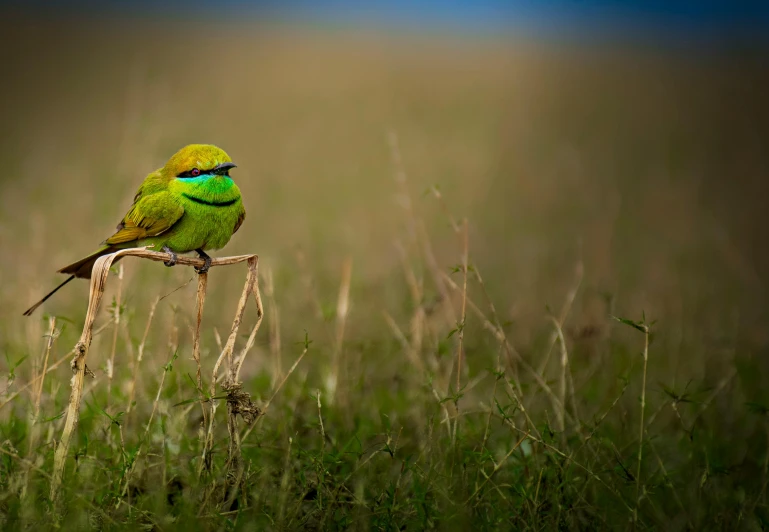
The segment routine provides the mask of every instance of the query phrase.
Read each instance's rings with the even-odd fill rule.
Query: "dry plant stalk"
[[[421,277],[419,281],[409,261],[405,248],[398,242],[396,242],[396,247],[410,292],[415,310],[411,319],[410,328],[412,339],[410,347],[410,351],[419,362],[417,364],[420,370],[419,375],[420,377],[424,375],[424,366],[421,360],[421,354],[425,330],[427,327],[425,306],[423,303],[423,283]],[[432,361],[433,369],[437,368],[438,364],[437,360],[433,358]]]
[[[495,337],[504,346],[508,361],[511,366],[516,362],[528,372],[534,379],[543,392],[548,396],[553,405],[555,412],[561,409],[561,403],[559,399],[539,373],[530,365],[525,361],[511,343],[500,325],[494,324],[468,296],[467,301],[468,306],[478,318],[482,321],[484,328],[491,332]],[[447,285],[454,291],[460,291],[461,289],[450,277],[448,274],[441,272]],[[517,379],[512,377],[517,389],[521,392],[521,386]],[[564,417],[569,418],[572,417],[566,412]]]
[[[329,376],[328,380],[329,402],[333,402],[339,384],[342,367],[343,343],[346,324],[349,307],[349,292],[351,279],[352,265],[352,258],[348,256],[345,259],[342,266],[342,275],[337,302],[334,346],[334,350],[332,360],[332,372]]]
[[[130,468],[126,471],[124,481],[124,488],[121,495],[125,496],[128,492],[131,477],[137,466],[143,450],[143,445],[148,439],[153,420],[158,407],[165,380],[176,357],[178,350],[178,329],[174,324],[172,327],[171,341],[169,343],[169,362],[164,366],[157,392],[154,399],[152,409],[143,436],[140,441],[136,454]],[[120,498],[115,507],[116,509],[124,501]]]
[[[551,316],[551,319],[554,325],[556,334],[561,347],[561,353],[560,366],[561,370],[559,384],[559,399],[561,409],[557,411],[557,417],[559,425],[559,430],[564,434],[565,428],[566,394],[567,384],[566,380],[569,367],[568,353],[565,341],[559,320]],[[562,435],[565,440],[565,434]]]
[[[444,312],[447,325],[452,326],[456,324],[455,310],[450,300],[448,291],[440,275],[441,269],[437,262],[423,222],[417,216],[413,208],[413,204],[408,186],[408,177],[406,173],[400,149],[398,136],[396,132],[391,130],[388,134],[388,142],[390,146],[391,158],[393,165],[393,177],[399,189],[399,200],[405,212],[409,236],[417,243],[421,245],[426,264],[432,275],[436,286],[441,296],[441,308]]]
[[[416,215],[408,185],[408,180],[400,150],[397,132],[391,130],[387,133],[393,167],[393,177],[398,187],[398,199],[405,213],[406,223],[409,238],[419,247],[427,270],[432,276],[435,286],[439,293],[438,307],[449,327],[458,327],[456,312],[440,268],[437,261],[423,221]],[[420,375],[424,375],[424,365],[421,359],[421,350],[424,331],[431,332],[428,324],[426,311],[423,301],[424,290],[410,266],[405,249],[397,244],[398,250],[416,310],[411,321],[412,340],[411,344],[391,317],[385,313],[385,319],[403,346],[412,361],[420,370]],[[432,391],[444,414],[449,436],[453,438],[448,410],[435,389]],[[450,389],[452,367],[450,363],[445,376],[436,375],[438,386]],[[440,362],[436,359],[432,359],[433,370],[438,370]],[[463,298],[462,321],[465,319],[466,302]],[[459,351],[463,348],[459,346],[457,367],[461,366]],[[458,235],[458,229],[452,218],[452,226]],[[457,373],[458,384],[461,373]]]
[[[382,314],[389,327],[390,327],[394,335],[401,345],[404,351],[412,364],[417,368],[420,378],[426,373],[426,369],[421,359],[417,350],[412,347],[405,335],[394,319],[388,312],[383,310]]]
[[[504,464],[514,451],[516,451],[525,440],[530,437],[530,432],[526,432],[519,440],[499,462],[495,466],[491,473],[487,475],[484,474],[485,478],[484,482],[479,485],[470,497],[469,497],[465,503],[466,505],[470,503],[487,483],[489,482],[491,478]]]
[[[575,269],[575,281],[568,293],[555,324],[557,328],[551,334],[548,343],[547,353],[536,370],[541,375],[543,375],[550,359],[553,347],[558,339],[559,330],[562,329],[570,312],[578,291],[581,285],[584,274],[584,266],[581,258],[577,263]]]
[[[275,388],[271,396],[261,409],[261,414],[257,419],[257,421],[265,415],[273,401],[285,383],[297,367],[309,350],[309,342],[305,342],[304,348],[301,354],[297,358],[291,367],[281,381]],[[241,442],[244,441],[256,426],[256,422],[248,428],[240,439]]]
[[[468,243],[469,235],[469,231],[467,219],[465,219],[463,224],[464,230],[462,263],[463,279],[462,295],[461,318],[461,323],[457,325],[458,329],[457,367],[456,382],[456,391],[458,394],[461,387],[462,362],[464,343],[464,332],[466,317],[467,289],[467,278],[469,259],[469,248]]]
[[[462,363],[464,344],[464,331],[466,323],[467,295],[467,278],[469,259],[469,229],[467,219],[465,219],[463,223],[464,230],[462,262],[463,279],[461,307],[461,322],[457,323],[456,327],[458,340],[457,343],[456,387],[454,404],[457,416],[454,424],[452,436],[452,442],[456,443],[457,430],[460,419],[459,399],[461,387]]]
[[[282,368],[281,351],[280,317],[279,310],[275,297],[273,272],[271,268],[267,268],[264,276],[265,284],[265,290],[269,306],[270,315],[269,322],[270,334],[269,336],[270,348],[273,359],[273,381],[276,382],[282,377],[283,372]]]
[[[643,449],[645,429],[644,420],[646,401],[646,388],[648,360],[649,338],[650,333],[648,325],[643,324],[642,329],[645,337],[643,355],[643,375],[640,402],[639,440],[636,476],[636,486],[635,505],[633,513],[633,522],[635,526],[638,522],[638,510],[640,503],[641,477],[641,473]]]
[[[240,459],[240,437],[237,427],[236,415],[240,413],[245,422],[250,425],[258,418],[261,412],[251,400],[248,393],[241,391],[241,384],[238,380],[241,367],[247,353],[253,347],[257,333],[261,325],[264,313],[258,283],[258,256],[248,256],[248,272],[245,284],[241,295],[228,339],[214,366],[209,392],[209,398],[215,398],[219,367],[227,359],[229,371],[222,387],[227,392],[228,422],[228,430],[230,437],[228,468],[236,471],[237,483],[242,473],[242,465]],[[238,332],[248,299],[253,294],[257,308],[257,320],[246,343],[237,360],[233,360],[233,352]],[[217,401],[211,400],[203,449],[198,475],[202,473],[203,469],[210,470],[211,464],[211,451],[213,447],[213,434],[215,413],[217,409]]]
[[[65,424],[61,438],[55,452],[53,474],[51,480],[50,499],[54,501],[58,500],[68,450],[74,431],[79,419],[79,412],[85,376],[87,371],[86,359],[93,336],[93,327],[105,288],[110,268],[115,261],[127,256],[132,256],[162,262],[169,260],[169,254],[151,251],[145,247],[125,249],[100,257],[96,262],[92,270],[88,308],[82,334],[74,349],[75,355],[71,364],[74,374],[71,383],[71,391]],[[249,261],[249,277],[251,273],[251,265],[256,265],[257,255],[243,255],[212,259],[211,267],[229,265]],[[204,263],[203,259],[184,256],[178,256],[177,264],[202,267]]]
[[[120,307],[121,303],[122,290],[124,273],[123,265],[121,264],[118,270],[118,285],[115,297],[115,305],[113,319],[114,326],[113,333],[110,356],[107,367],[108,384],[107,397],[107,407],[108,411],[111,401],[112,384],[114,372],[114,362],[120,325],[121,311]]]
[[[196,306],[197,310],[196,321],[196,325],[193,334],[193,358],[196,364],[196,382],[203,418],[203,425],[207,426],[207,412],[204,404],[204,398],[201,369],[200,354],[200,330],[202,319],[207,287],[207,273],[198,274],[198,281],[196,297]]]
[[[56,338],[56,318],[52,316],[49,320],[49,330],[45,350],[43,364],[40,373],[40,383],[35,393],[35,397],[32,420],[32,428],[28,440],[28,456],[31,456],[39,438],[40,430],[39,420],[41,407],[41,401],[45,375],[47,372],[49,356],[54,342]],[[26,495],[28,486],[30,469],[29,466],[25,472],[25,478],[20,496],[23,500]]]
[[[156,298],[151,305],[147,321],[141,342],[138,347],[136,358],[134,362],[133,373],[129,395],[128,404],[126,408],[127,413],[131,412],[135,394],[136,385],[140,363],[142,362],[146,342],[155,311],[160,300],[160,296]]]
[[[23,392],[45,377],[46,374],[54,370],[71,356],[75,354],[75,349],[72,350],[48,367],[44,373],[37,376],[32,379],[26,384],[8,396],[4,402],[0,404],[0,409],[1,409],[11,402]],[[109,321],[94,332],[93,336],[96,336],[102,332],[112,324]]]

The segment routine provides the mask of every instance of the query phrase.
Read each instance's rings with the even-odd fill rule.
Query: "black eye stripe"
[[[194,170],[190,170],[181,173],[176,176],[179,178],[190,178],[199,177],[205,175],[213,175],[213,171],[211,170],[205,170],[207,171],[200,170],[200,173],[197,175],[193,175],[192,172]]]
[[[193,175],[192,172],[193,170],[186,171],[181,173],[176,176],[178,178],[194,178],[198,177],[214,175],[218,175],[229,176],[229,168],[224,171],[216,171],[216,169],[202,170],[201,169],[199,175]]]

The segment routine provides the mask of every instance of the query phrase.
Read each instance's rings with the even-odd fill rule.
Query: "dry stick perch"
[[[230,372],[222,387],[228,394],[228,428],[231,437],[228,462],[237,466],[240,462],[239,457],[240,450],[238,434],[231,431],[236,425],[234,416],[240,412],[248,424],[252,424],[260,412],[251,401],[248,394],[240,391],[240,385],[237,381],[242,362],[247,352],[253,345],[263,317],[263,310],[258,285],[258,257],[252,255],[248,260],[248,275],[238,305],[229,337],[213,369],[209,393],[211,399],[215,396],[217,376],[222,362],[227,359]],[[236,339],[248,299],[253,292],[257,306],[257,321],[237,362],[233,361],[232,356]],[[218,404],[212,400],[210,409],[202,459],[198,472],[199,477],[204,468],[209,471],[211,464],[211,453],[213,446],[213,439],[214,417]]]
[[[193,358],[196,364],[196,384],[198,392],[203,419],[203,426],[207,426],[207,411],[204,404],[204,396],[201,371],[200,352],[200,331],[206,294],[207,284],[207,273],[198,274],[198,281],[196,299],[197,314],[196,317],[196,325],[193,334]]]
[[[232,488],[224,506],[230,508],[237,495],[243,476],[244,469],[241,457],[241,441],[238,429],[236,415],[240,414],[247,425],[253,426],[262,412],[251,399],[248,393],[241,391],[241,384],[239,380],[240,371],[246,355],[254,345],[256,335],[260,327],[264,314],[259,288],[258,271],[258,257],[253,260],[248,260],[249,272],[246,285],[250,285],[248,280],[253,279],[251,291],[254,297],[257,308],[257,321],[240,355],[231,366],[227,385],[228,399],[228,429],[230,440],[230,446],[227,464],[228,472],[227,477],[230,481]]]
[[[79,418],[79,410],[82,397],[84,379],[87,370],[86,359],[93,335],[93,327],[97,312],[102,298],[110,268],[114,261],[126,256],[133,256],[161,262],[169,260],[170,254],[151,251],[145,247],[126,249],[100,257],[93,266],[92,273],[88,309],[82,334],[74,349],[75,355],[71,364],[74,374],[71,383],[71,392],[64,429],[54,455],[54,467],[51,483],[50,497],[54,502],[58,497],[68,450],[74,430]],[[210,267],[229,265],[256,259],[256,255],[243,255],[213,259]],[[202,267],[204,263],[203,259],[184,256],[178,256],[177,264]]]
[[[243,472],[243,466],[241,458],[241,441],[237,426],[237,414],[241,415],[246,423],[252,427],[262,412],[251,399],[249,393],[241,391],[239,375],[245,357],[254,345],[257,332],[261,325],[264,313],[258,283],[258,256],[248,260],[248,275],[238,305],[229,337],[216,362],[213,369],[209,393],[211,398],[215,397],[219,369],[224,359],[228,361],[229,371],[225,374],[222,384],[222,389],[227,392],[228,432],[230,440],[228,450],[226,485],[232,489],[225,488],[225,495],[229,492],[224,507],[229,507],[237,495]],[[257,320],[244,347],[238,357],[233,359],[234,346],[248,299],[253,293],[257,308]],[[213,434],[215,415],[218,404],[212,399],[204,439],[203,453],[198,470],[198,477],[202,474],[203,470],[210,471],[213,446]],[[201,511],[212,495],[215,485],[211,485],[206,491]]]

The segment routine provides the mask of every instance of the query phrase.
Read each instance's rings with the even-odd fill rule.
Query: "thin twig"
[[[24,465],[29,469],[34,471],[51,480],[51,475],[42,469],[38,467],[32,462],[22,457],[15,453],[6,450],[0,445],[0,452],[13,458],[14,458]]]
[[[529,438],[555,453],[565,460],[566,464],[570,463],[576,466],[582,470],[605,487],[610,493],[614,494],[623,505],[628,510],[632,513],[632,509],[627,503],[620,493],[608,484],[595,473],[577,461],[572,457],[568,456],[555,447],[545,442],[541,439],[530,435]],[[521,434],[530,434],[514,426],[509,419],[504,418],[495,414],[495,416],[500,418],[504,422],[511,427],[511,429]]]
[[[579,289],[581,285],[584,273],[584,266],[581,259],[577,262],[576,269],[575,281],[567,295],[557,319],[558,328],[562,328],[567,318]],[[538,374],[543,375],[551,356],[552,350],[558,338],[558,330],[553,330],[548,341],[548,346],[546,354],[543,358],[537,370]]]
[[[560,323],[556,318],[551,316],[551,320],[553,323],[555,328],[555,332],[561,346],[561,358],[560,389],[560,395],[561,409],[558,413],[559,425],[562,433],[565,429],[566,391],[567,385],[566,378],[569,367],[568,352]],[[572,403],[574,402],[572,396]]]
[[[321,400],[320,399],[321,394],[320,390],[317,390],[317,401],[319,424],[321,436],[321,456],[322,458],[325,447],[325,430],[323,425]]]
[[[532,376],[539,386],[551,400],[553,406],[556,410],[561,409],[561,402],[543,378],[538,374],[534,368],[525,361],[509,341],[503,329],[497,326],[489,320],[476,304],[468,296],[467,303],[469,308],[482,322],[485,328],[491,332],[505,347],[505,351],[512,367],[513,360],[519,364]],[[447,273],[441,271],[441,274],[450,288],[455,291],[461,290],[453,281]],[[521,389],[520,385],[516,379],[516,388]]]
[[[325,430],[323,422],[322,414],[321,395],[321,391],[317,389],[317,401],[319,425],[320,431],[321,443],[320,460],[321,474],[324,475],[326,470],[324,463],[326,442]],[[318,494],[318,503],[322,508],[322,494],[320,491]]]
[[[469,258],[469,229],[467,219],[464,219],[463,225],[464,231],[462,261],[463,281],[461,311],[461,321],[457,326],[458,331],[457,352],[456,382],[455,399],[454,404],[457,414],[459,414],[459,399],[461,387],[462,361],[464,345],[464,331],[466,323],[467,295],[467,282]],[[452,442],[456,443],[457,432],[460,419],[458,415],[454,424],[452,436]]]
[[[264,417],[272,402],[287,380],[299,364],[308,351],[310,344],[306,344],[304,349],[300,355],[297,358],[294,363],[278,385],[269,399],[261,409],[262,414],[257,418],[257,422],[251,425],[240,439],[241,443],[244,441],[257,425],[258,421]]]
[[[419,376],[422,377],[425,373],[426,369],[422,361],[412,347],[405,335],[390,314],[383,310],[382,313],[384,318],[394,335],[401,345],[404,351],[413,365],[419,370]]]
[[[251,290],[255,301],[257,313],[257,319],[255,324],[245,346],[238,357],[232,379],[233,383],[239,383],[239,376],[246,354],[250,351],[254,344],[256,335],[262,323],[264,316],[264,309],[261,297],[259,281],[258,264],[258,257],[255,257],[253,261],[249,261],[249,275],[253,275],[253,284]]]
[[[268,321],[269,327],[269,333],[270,349],[273,359],[273,383],[282,377],[281,341],[280,316],[278,305],[275,298],[274,279],[272,268],[267,267],[264,274],[265,286],[265,291],[269,306],[270,317]]]
[[[0,403],[0,409],[1,409],[15,399],[20,394],[41,380],[45,376],[41,374],[32,379],[12,394],[2,403]],[[72,350],[63,356],[49,367],[47,369],[46,374],[54,370],[76,353],[74,347]],[[107,322],[94,332],[93,336],[97,336],[112,324],[111,322]]]
[[[636,495],[635,506],[633,514],[634,525],[638,520],[638,509],[640,502],[641,472],[643,446],[645,430],[644,420],[647,371],[649,338],[649,328],[646,324],[642,325],[645,339],[643,355],[643,372],[640,411],[639,432],[639,440],[638,455],[636,475]]]
[[[148,438],[153,419],[158,407],[166,376],[172,369],[172,364],[177,357],[178,349],[178,340],[174,333],[170,347],[170,355],[168,363],[164,366],[157,392],[155,397],[149,419],[146,425],[144,433],[130,469],[125,473],[125,485],[122,494],[125,495],[128,490],[131,476],[135,470],[142,452],[144,444]],[[117,504],[120,505],[120,499]]]
[[[135,395],[135,391],[139,368],[141,362],[143,357],[146,342],[152,321],[160,298],[158,297],[153,302],[150,307],[147,321],[143,335],[137,351],[137,356],[134,364],[133,373],[130,389],[128,403],[125,411],[129,414],[132,409]]]
[[[672,493],[679,509],[686,518],[689,530],[696,530],[690,519],[689,514],[681,500],[677,491],[670,480],[667,469],[665,468],[664,464],[651,439],[649,439],[648,443],[658,462],[659,467],[662,472],[665,483]]]
[[[49,332],[47,336],[47,340],[43,365],[40,375],[40,384],[39,384],[35,399],[34,412],[34,417],[36,421],[39,416],[42,393],[44,385],[44,378],[47,371],[50,353],[54,342],[57,336],[55,327],[56,323],[56,317],[54,316],[49,319]]]
[[[582,448],[588,444],[598,430],[603,421],[614,408],[629,386],[629,382],[625,382],[625,384],[620,392],[609,407],[594,423],[593,428],[576,450],[572,451],[571,456],[576,455]]]
[[[468,224],[466,218],[463,225],[464,227],[463,253],[462,258],[463,282],[462,293],[461,316],[461,322],[458,326],[457,370],[456,379],[456,387],[457,393],[461,388],[461,382],[462,362],[464,338],[464,331],[466,319],[467,295],[468,252],[469,254],[468,245]]]
[[[501,363],[501,354],[503,347],[500,343],[497,355],[497,361],[495,371],[499,373],[495,377],[494,385],[492,391],[489,412],[487,418],[483,437],[480,450],[480,455],[483,456],[488,438],[494,402],[496,395],[499,380],[503,377]],[[476,474],[476,485],[478,481],[478,477]]]
[[[510,450],[494,468],[491,474],[487,475],[485,481],[479,486],[477,488],[464,504],[467,504],[474,499],[474,498],[481,490],[495,473],[503,466],[506,461],[515,450],[529,437],[529,433],[526,433]]]
[[[39,421],[41,400],[45,374],[47,373],[47,369],[49,357],[56,336],[56,316],[49,318],[49,330],[44,355],[43,364],[40,373],[40,383],[35,394],[34,404],[32,418],[32,425],[28,441],[28,450],[27,455],[31,457],[36,445],[40,431]],[[27,493],[29,478],[29,467],[25,472],[24,484],[20,496],[23,500]]]

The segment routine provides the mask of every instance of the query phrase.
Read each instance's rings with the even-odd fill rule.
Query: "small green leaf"
[[[504,369],[497,370],[496,368],[490,368],[492,367],[486,369],[492,374],[498,379],[500,379],[504,377],[505,373]]]
[[[62,411],[62,412],[54,416],[40,420],[40,423],[44,423],[53,421],[59,419],[65,415],[66,411]]]
[[[619,317],[615,316],[611,316],[611,318],[619,322],[634,328],[639,331],[644,333],[648,333],[648,327],[642,322],[638,322],[624,318]]]

